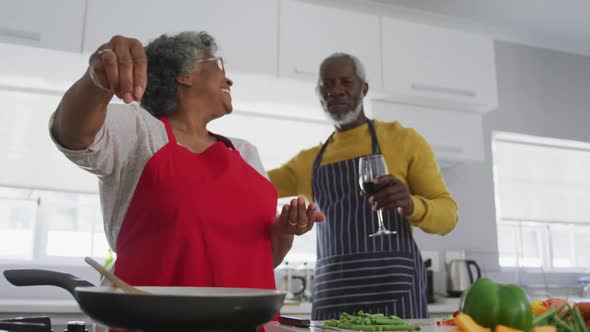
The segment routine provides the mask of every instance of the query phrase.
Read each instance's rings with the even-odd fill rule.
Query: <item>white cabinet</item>
[[[117,34],[134,37],[146,42],[164,33],[175,33],[187,30],[204,30],[209,32],[216,40],[220,48],[218,53],[223,55],[230,77],[232,71],[242,71],[276,75],[277,61],[277,23],[278,0],[256,0],[246,1],[224,0],[204,0],[196,1],[170,0],[165,2],[132,0],[125,1],[105,0],[90,0],[88,4],[88,15],[84,50],[91,52]]]
[[[87,67],[88,61],[86,57],[79,53],[61,51],[18,45],[0,43],[0,88],[10,90],[20,90],[53,94],[60,96],[76,81],[83,75]],[[5,103],[2,106],[10,105]]]
[[[482,112],[493,110],[498,104],[495,62],[493,40],[489,37],[427,25],[413,23],[384,17],[382,22],[383,36],[383,69],[384,91],[394,100],[425,106]]]
[[[282,0],[280,11],[279,64],[279,72],[281,76],[291,76],[300,79],[317,79],[318,67],[321,61],[334,52],[344,52],[352,54],[358,57],[367,69],[367,80],[372,88],[379,90],[381,86],[379,18],[375,16],[338,9],[319,6],[292,0]]]
[[[48,1],[28,0],[8,1],[0,1],[0,43],[9,43],[55,49],[73,52],[80,52],[82,45],[82,39],[85,1],[71,0],[56,0]]]
[[[482,114],[471,112],[451,111],[387,102],[373,99],[371,106],[374,118],[383,121],[399,121],[404,127],[413,128],[429,142],[435,153],[441,167],[448,167],[458,163],[470,161],[480,161],[484,160]]]

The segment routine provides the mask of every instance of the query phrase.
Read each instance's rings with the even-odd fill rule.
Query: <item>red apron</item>
[[[151,286],[183,286],[252,288],[275,289],[270,233],[269,227],[276,214],[277,193],[273,185],[246,162],[228,141],[219,141],[200,154],[194,153],[177,144],[174,134],[166,118],[162,118],[170,142],[154,154],[144,168],[117,239],[115,274],[132,285]]]

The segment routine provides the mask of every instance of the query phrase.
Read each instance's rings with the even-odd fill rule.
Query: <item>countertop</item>
[[[443,297],[435,296],[435,302],[428,305],[428,310],[431,315],[438,314],[446,314],[453,313],[459,309],[460,298],[455,298]]]
[[[436,302],[428,305],[428,310],[432,317],[440,317],[445,316],[454,312],[459,309],[459,298],[435,297]],[[285,301],[285,302],[281,310],[281,314],[304,315],[311,315],[311,302],[303,302]]]

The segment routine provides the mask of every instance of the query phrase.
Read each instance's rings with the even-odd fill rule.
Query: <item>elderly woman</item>
[[[90,58],[88,72],[66,92],[50,122],[50,132],[58,148],[74,163],[98,176],[106,232],[109,243],[117,254],[114,270],[116,275],[131,284],[161,286],[191,286],[275,288],[273,267],[280,263],[292,245],[293,235],[300,235],[310,230],[314,222],[324,220],[312,203],[306,208],[303,198],[292,200],[290,205],[283,206],[280,216],[276,216],[277,192],[266,176],[255,148],[246,141],[227,138],[207,131],[208,122],[232,112],[230,89],[234,83],[225,75],[222,57],[215,57],[216,43],[206,32],[184,32],[174,36],[162,35],[144,48],[138,40],[116,36],[100,47]],[[141,105],[110,104],[114,94],[127,104],[141,100]]]

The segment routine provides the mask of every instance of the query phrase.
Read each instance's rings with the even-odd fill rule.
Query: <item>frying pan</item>
[[[257,327],[273,319],[281,308],[286,292],[274,290],[234,288],[192,287],[136,287],[148,293],[137,294],[127,293],[117,288],[107,287],[96,287],[89,282],[68,274],[54,271],[33,269],[4,270],[4,275],[9,282],[17,286],[51,285],[60,287],[71,293],[84,313],[94,320],[109,327],[152,332],[163,331],[255,331]]]

